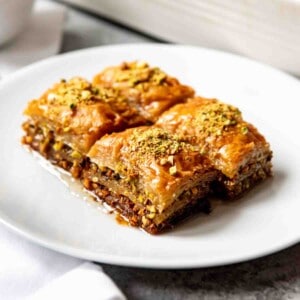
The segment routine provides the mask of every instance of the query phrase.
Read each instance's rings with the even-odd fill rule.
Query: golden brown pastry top
[[[93,83],[97,86],[107,87],[117,89],[129,102],[138,107],[140,112],[143,117],[152,122],[156,121],[161,113],[173,105],[184,101],[189,97],[194,96],[194,90],[190,87],[182,84],[175,78],[168,75],[160,69],[156,67],[150,67],[147,63],[135,61],[136,62],[125,62],[119,66],[109,67],[105,69],[100,73],[94,77]]]
[[[119,129],[123,122],[121,116],[111,108],[103,95],[99,93],[99,89],[95,88],[87,80],[77,77],[67,81],[63,80],[56,84],[42,95],[39,99],[35,99],[30,102],[24,112],[25,115],[29,116],[36,121],[42,126],[55,131],[57,136],[61,137],[65,142],[70,144],[75,149],[85,154],[90,147],[98,138],[106,133]]]
[[[166,111],[159,119],[155,125],[162,127],[170,132],[178,135],[183,139],[198,147],[200,152],[209,159],[214,167],[230,178],[234,178],[240,168],[246,164],[251,159],[270,152],[269,145],[261,134],[257,130],[254,126],[244,121],[241,112],[233,106],[221,102],[214,99],[208,99],[197,97],[188,100],[186,104],[179,104]]]
[[[205,158],[189,144],[182,141],[176,136],[169,133],[159,128],[151,127],[137,127],[118,133],[107,135],[98,140],[88,153],[88,155],[92,161],[97,164],[100,169],[104,167],[111,169],[137,186],[134,187],[144,192],[143,196],[137,200],[145,204],[149,200],[161,211],[170,205],[182,192],[198,184],[207,177],[207,172],[211,167]]]

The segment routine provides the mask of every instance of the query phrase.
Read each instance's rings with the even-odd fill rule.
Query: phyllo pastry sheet
[[[120,65],[106,68],[94,77],[93,84],[97,86],[112,88],[118,90],[120,94],[128,100],[131,106],[135,106],[139,110],[141,115],[146,119],[152,122],[156,121],[161,113],[175,104],[185,101],[188,97],[192,97],[194,94],[194,90],[189,86],[181,84],[176,78],[172,77],[157,67],[150,67],[147,63],[138,61],[132,62],[125,62]]]
[[[82,154],[87,153],[90,148],[98,138],[105,134],[122,128],[123,122],[122,117],[110,107],[103,98],[98,89],[93,87],[89,82],[82,78],[76,77],[67,81],[63,80],[55,85],[44,93],[40,98],[32,100],[28,105],[24,113],[28,118],[28,125],[25,125],[25,131],[30,126],[43,134],[45,139],[44,148],[46,148],[46,139],[51,139],[49,135],[55,136],[56,148],[59,148],[59,143],[65,144]]]
[[[174,222],[187,214],[193,208],[207,209],[208,202],[203,198],[209,193],[211,183],[215,180],[217,172],[211,166],[207,159],[197,151],[189,144],[184,142],[177,137],[159,128],[151,127],[139,127],[104,136],[90,149],[88,155],[90,162],[85,168],[82,174],[82,181],[85,187],[90,190],[101,199],[117,209],[132,225],[140,227],[151,233],[157,233],[168,227],[172,226]]]
[[[210,160],[212,166],[220,172],[218,178],[215,188],[215,192],[220,192],[231,199],[239,196],[250,188],[256,183],[266,178],[271,175],[271,162],[272,154],[269,144],[253,125],[243,120],[240,110],[234,106],[223,103],[215,99],[208,99],[197,97],[188,100],[187,103],[176,105],[164,113],[157,122],[156,125],[163,128],[173,134],[177,134],[179,137],[197,147],[200,153]]]

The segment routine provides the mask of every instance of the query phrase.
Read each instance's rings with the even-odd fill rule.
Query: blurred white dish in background
[[[46,1],[36,1],[33,8],[32,14],[29,19],[28,25],[24,30],[13,42],[5,44],[0,48],[0,79],[8,74],[17,70],[17,69],[39,60],[49,57],[59,52],[63,34],[63,29],[66,12],[66,8],[62,5],[58,4],[53,1]]]
[[[32,9],[34,0],[0,0],[0,46],[5,43],[11,40],[19,34],[21,33],[28,21],[31,14]]]
[[[300,0],[180,0],[157,0],[153,1],[147,0],[96,0],[60,0],[79,6],[127,25],[131,27],[171,42],[196,45],[228,51],[244,55],[300,76]]]

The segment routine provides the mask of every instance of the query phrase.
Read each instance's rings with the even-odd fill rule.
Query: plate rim
[[[279,245],[270,249],[267,249],[258,253],[250,253],[250,254],[225,260],[223,259],[215,259],[213,263],[209,262],[205,263],[201,262],[192,262],[191,260],[185,261],[181,259],[175,263],[166,261],[162,263],[162,259],[143,260],[143,257],[139,258],[131,258],[114,255],[101,254],[99,258],[95,256],[95,252],[88,250],[83,250],[57,242],[42,237],[37,233],[32,233],[28,230],[19,228],[13,221],[9,220],[9,217],[5,217],[0,211],[0,223],[6,226],[10,230],[29,241],[53,251],[81,259],[118,266],[131,267],[149,269],[157,269],[164,270],[169,269],[176,270],[193,269],[224,266],[247,262],[252,260],[259,259],[286,249],[299,243],[300,239],[296,238],[284,244],[282,243]]]

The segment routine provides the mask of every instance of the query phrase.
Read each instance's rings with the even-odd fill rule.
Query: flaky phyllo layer
[[[243,120],[241,112],[236,108],[214,99],[195,97],[193,89],[184,85],[158,68],[154,68],[145,63],[131,62],[107,68],[95,76],[92,84],[83,78],[77,77],[57,83],[40,97],[29,102],[25,112],[28,118],[23,127],[25,134],[22,142],[40,153],[54,164],[70,172],[72,176],[80,180],[85,188],[95,195],[96,199],[110,205],[133,225],[141,227],[151,233],[157,233],[171,226],[181,219],[199,210],[209,210],[208,194],[217,194],[227,198],[237,198],[257,183],[271,175],[271,150],[265,139],[254,126]]]

